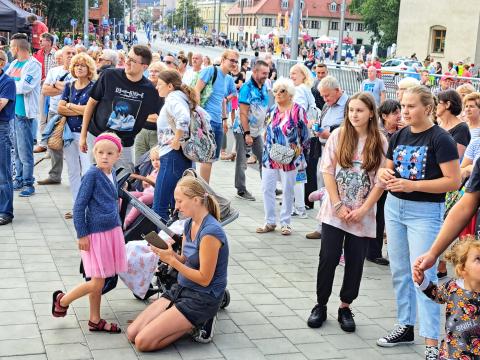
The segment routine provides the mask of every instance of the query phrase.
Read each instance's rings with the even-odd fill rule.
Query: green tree
[[[183,29],[184,23],[184,17],[188,29],[194,31],[194,29],[200,27],[204,24],[204,20],[199,16],[200,12],[198,8],[193,0],[180,0],[175,12],[170,13],[166,18],[166,23],[170,28],[172,25],[172,16],[173,18],[173,25],[175,25],[177,29]]]
[[[350,7],[350,11],[361,16],[365,24],[365,28],[373,34],[373,40],[379,41],[381,47],[385,48],[395,42],[396,43],[398,27],[398,23],[400,4],[400,0],[352,0]]]
[[[47,17],[49,26],[50,29],[54,28],[62,30],[71,30],[70,21],[72,19],[76,19],[78,23],[79,31],[82,25],[83,19],[84,4],[83,0],[31,0],[31,4],[35,4],[45,9],[45,16]],[[89,4],[93,6],[93,0],[89,0]],[[100,4],[102,0],[97,0]]]
[[[125,12],[128,13],[130,8],[130,1],[120,0],[110,0],[109,3],[109,18],[112,19],[114,18],[118,20],[119,19],[123,19],[124,17],[124,2],[125,4]]]
[[[145,25],[147,23],[152,22],[152,14],[150,10],[146,9],[142,9],[137,12],[138,19],[139,21]]]

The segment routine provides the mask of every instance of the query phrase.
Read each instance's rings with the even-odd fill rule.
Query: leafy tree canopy
[[[400,4],[400,0],[352,0],[350,7],[350,11],[361,16],[365,24],[365,29],[373,33],[373,40],[379,41],[381,46],[386,48],[393,43],[396,43],[398,27],[398,23]]]
[[[175,25],[177,29],[183,29],[184,13],[185,15],[187,28],[192,30],[199,27],[203,26],[204,20],[200,16],[200,11],[193,0],[179,0],[179,3],[176,8],[175,12],[170,13],[166,18],[165,24],[169,27],[173,26],[172,25],[172,16],[173,18],[173,25]]]

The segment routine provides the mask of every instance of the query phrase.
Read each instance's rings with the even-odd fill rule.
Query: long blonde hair
[[[187,197],[191,199],[197,197],[202,198],[205,206],[210,214],[220,221],[220,207],[216,199],[212,195],[208,193],[199,180],[191,176],[185,176],[179,180],[176,186],[177,188],[181,188],[183,194]]]
[[[384,150],[382,136],[379,130],[379,125],[374,97],[369,93],[363,92],[359,92],[352,96],[348,101],[346,105],[345,117],[343,125],[340,129],[340,133],[338,145],[336,152],[337,159],[341,167],[350,169],[353,165],[353,159],[358,143],[358,136],[357,132],[351,123],[348,116],[348,108],[351,101],[357,99],[364,103],[373,116],[369,119],[367,130],[367,137],[362,155],[362,168],[368,171],[376,170],[381,166],[382,158],[384,154]]]

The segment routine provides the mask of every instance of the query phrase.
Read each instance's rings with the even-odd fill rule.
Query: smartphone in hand
[[[155,231],[152,231],[146,235],[142,235],[143,239],[144,239],[150,244],[160,249],[166,250],[168,247],[167,243],[162,239],[159,236]]]

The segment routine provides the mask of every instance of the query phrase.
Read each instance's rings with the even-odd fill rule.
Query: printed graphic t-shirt
[[[126,76],[124,69],[107,69],[100,76],[98,80],[94,85],[89,96],[98,102],[89,127],[89,132],[95,136],[99,135],[105,131],[113,131],[121,138],[123,146],[128,147],[133,146],[135,137],[144,125],[149,114],[159,113],[160,107],[160,101],[158,93],[150,81],[144,77],[139,82],[132,82]]]
[[[437,125],[435,125],[430,128],[420,133],[412,133],[409,126],[402,129],[393,135],[389,143],[387,158],[393,161],[395,174],[396,178],[402,178],[415,181],[420,180],[432,180],[444,177],[439,164],[451,161],[459,158],[456,143],[449,133]],[[394,196],[401,199],[413,201],[430,202],[438,202],[440,203],[445,201],[445,193],[435,194],[431,193],[419,192],[403,193],[405,192],[389,192]]]

